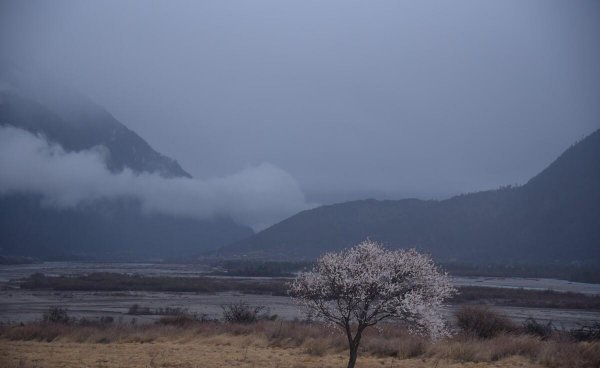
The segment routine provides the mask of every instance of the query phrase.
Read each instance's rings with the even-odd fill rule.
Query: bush
[[[571,337],[578,341],[593,341],[600,340],[600,321],[596,321],[588,325],[584,325],[579,328],[571,330],[570,333]]]
[[[239,301],[241,302],[221,306],[223,313],[223,320],[228,323],[243,323],[241,324],[254,323],[263,319],[269,319],[269,316],[265,313],[266,307],[264,306],[251,306],[245,302]]]
[[[286,282],[280,279],[265,279],[260,282],[250,282],[246,280],[228,279],[205,277],[185,277],[151,276],[132,275],[115,273],[93,273],[86,275],[73,276],[69,275],[57,276],[48,276],[41,273],[37,273],[21,280],[20,288],[25,289],[46,289],[68,291],[78,290],[85,291],[163,291],[186,292],[204,292],[237,291],[245,293],[280,295],[287,295]]]
[[[492,310],[486,306],[463,306],[456,312],[457,323],[458,327],[464,332],[470,335],[485,339],[493,337],[503,332],[508,332],[516,330],[516,326],[506,317]]]
[[[128,312],[129,315],[147,315],[151,314],[150,309],[149,307],[143,307],[138,304],[133,304],[133,305],[129,307]]]
[[[66,324],[69,323],[69,318],[68,314],[67,309],[58,307],[59,306],[50,307],[42,316],[42,320],[45,322],[58,323]]]
[[[529,335],[539,336],[543,339],[547,339],[552,335],[554,331],[554,327],[551,321],[546,324],[539,323],[535,319],[530,317],[526,319],[523,323],[522,328],[523,326],[523,332]]]
[[[114,322],[114,318],[110,316],[104,316],[100,317],[100,323],[103,324],[110,324]]]
[[[91,319],[84,317],[80,318],[77,322],[78,326],[99,327],[103,327],[110,324],[114,323],[114,318],[110,316],[102,316],[97,319]]]

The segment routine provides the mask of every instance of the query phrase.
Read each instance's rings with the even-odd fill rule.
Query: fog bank
[[[108,151],[101,146],[78,152],[67,152],[60,146],[47,141],[44,137],[11,127],[0,127],[0,194],[20,192],[41,194],[45,205],[61,208],[72,208],[103,199],[134,198],[139,200],[144,212],[207,219],[226,215],[241,224],[250,226],[257,231],[297,212],[311,207],[294,178],[282,169],[268,163],[248,167],[232,175],[201,180],[190,178],[165,178],[156,174],[146,173],[137,174],[128,169],[115,173],[108,170],[105,161]]]

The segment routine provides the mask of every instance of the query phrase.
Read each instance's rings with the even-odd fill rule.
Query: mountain
[[[224,219],[209,221],[201,221],[189,218],[180,218],[156,214],[150,215],[141,213],[138,202],[132,201],[113,201],[102,203],[95,203],[93,207],[87,207],[70,210],[57,210],[43,206],[40,197],[32,195],[13,195],[0,197],[0,227],[1,233],[0,246],[2,255],[16,255],[55,260],[68,259],[135,260],[143,260],[159,258],[177,258],[182,259],[199,254],[252,234],[251,229],[235,224],[232,220]]]
[[[147,172],[158,173],[165,177],[191,177],[176,161],[157,152],[143,139],[117,120],[105,110],[84,96],[65,87],[46,76],[29,70],[24,71],[12,65],[6,65],[0,71],[0,124],[18,127],[33,133],[41,133],[50,140],[61,145],[66,151],[79,151],[98,146],[105,146],[110,153],[107,162],[108,168],[115,172],[127,167],[136,172]]]
[[[462,195],[441,201],[412,199],[379,201],[370,199],[324,206],[302,212],[250,237],[220,249],[219,254],[252,257],[313,258],[326,251],[343,249],[369,237],[392,247],[413,247],[431,253],[437,260],[475,262],[519,262],[586,261],[600,261],[600,129],[568,149],[548,167],[524,185]]]
[[[125,198],[87,203],[72,209],[57,209],[43,204],[41,196],[33,194],[0,194],[0,254],[30,256],[49,259],[78,258],[129,259],[183,257],[200,253],[251,235],[253,231],[248,227],[238,225],[228,218],[220,218],[202,221],[189,218],[142,213],[140,201]],[[58,144],[67,152],[76,152],[103,146],[105,151],[107,168],[116,173],[128,168],[137,173],[154,173],[166,178],[191,177],[176,161],[155,151],[145,140],[114,118],[111,114],[85,97],[38,73],[22,70],[5,62],[0,64],[0,126],[11,126],[42,135],[51,142]]]

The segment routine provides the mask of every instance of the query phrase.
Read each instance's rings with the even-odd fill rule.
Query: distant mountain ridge
[[[253,231],[248,227],[236,224],[229,217],[206,220],[142,213],[139,201],[126,199],[104,200],[70,209],[58,209],[43,205],[41,196],[34,194],[0,194],[0,255],[15,255],[51,259],[79,258],[134,259],[189,257],[251,235]],[[48,140],[61,146],[68,152],[87,150],[100,146],[107,152],[106,163],[108,169],[115,173],[127,168],[137,173],[153,173],[167,178],[178,177],[191,177],[176,161],[155,151],[146,141],[117,120],[104,109],[98,106],[85,97],[42,76],[35,76],[6,63],[0,63],[0,126],[11,126],[44,136]]]
[[[12,66],[0,70],[0,124],[13,126],[24,129],[34,134],[41,133],[48,139],[59,144],[67,151],[77,151],[89,149],[95,146],[105,146],[111,154],[107,158],[107,167],[113,171],[119,171],[126,167],[136,172],[148,172],[157,173],[165,177],[192,177],[175,160],[157,152],[143,139],[117,120],[103,108],[95,104],[87,98],[51,80],[47,77],[33,72],[26,72]]]
[[[250,237],[220,249],[219,254],[227,256],[297,258],[313,258],[325,251],[342,249],[368,237],[394,247],[413,247],[429,252],[437,259],[446,261],[499,262],[600,261],[600,130],[597,130],[567,150],[549,166],[524,185],[461,195],[443,201],[410,199],[381,201],[365,200],[348,202],[320,207],[302,212]]]

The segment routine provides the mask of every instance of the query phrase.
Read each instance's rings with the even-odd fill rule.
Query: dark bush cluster
[[[522,328],[525,334],[537,336],[543,339],[549,338],[555,331],[554,325],[553,325],[551,320],[546,323],[541,323],[531,317],[526,319],[523,323]]]
[[[113,324],[114,322],[114,318],[110,316],[102,316],[96,319],[90,319],[83,317],[76,321],[78,326],[95,327],[102,327]]]
[[[244,324],[257,322],[260,320],[274,320],[278,317],[275,315],[269,315],[266,306],[252,306],[240,300],[240,302],[221,306],[222,310],[223,320],[228,323],[239,323]]]
[[[143,307],[136,303],[136,304],[131,305],[128,310],[128,314],[131,315],[147,315],[151,314],[150,309],[149,307]]]
[[[44,289],[68,291],[78,290],[83,291],[162,291],[185,292],[210,292],[237,291],[245,293],[280,295],[287,295],[286,281],[281,279],[272,279],[250,280],[207,277],[173,277],[163,276],[159,277],[102,272],[74,276],[70,275],[52,276],[37,273],[21,280],[20,287],[24,289]]]
[[[596,321],[588,325],[583,325],[576,329],[570,330],[570,334],[575,340],[580,341],[596,341],[600,340],[600,321]]]
[[[218,275],[254,277],[290,277],[294,276],[294,273],[301,270],[312,266],[312,263],[308,262],[265,261],[254,260],[229,260],[216,263],[212,266],[216,268],[211,274]]]
[[[157,277],[111,273],[93,273],[88,275],[70,276],[48,276],[41,273],[37,273],[21,280],[21,288],[28,289],[46,289],[71,291],[75,290],[88,291],[161,291],[184,292],[214,292],[237,291],[250,294],[288,295],[286,284],[288,280],[275,278],[271,279],[248,279],[204,277]],[[460,292],[448,301],[452,304],[471,304],[484,302],[504,306],[581,309],[600,309],[600,296],[577,293],[568,293],[549,290],[534,290],[469,286],[459,287]],[[232,275],[236,273],[226,273]]]
[[[512,321],[505,316],[496,312],[487,306],[463,306],[456,313],[457,325],[464,334],[471,336],[484,339],[495,337],[504,333],[511,333],[514,335],[528,335],[537,337],[543,340],[554,338],[561,340],[576,341],[583,342],[600,341],[600,321],[596,321],[571,330],[557,329],[551,321],[544,323],[540,322],[533,318],[528,318],[519,326],[515,325]]]
[[[43,321],[46,322],[66,324],[70,322],[70,320],[67,309],[56,306],[50,307],[47,311],[43,313],[42,318]]]
[[[495,277],[513,277],[536,278],[550,278],[589,283],[600,283],[600,264],[596,261],[587,261],[589,262],[575,263],[556,262],[550,263],[522,263],[518,264],[504,263],[493,263],[489,264],[483,263],[472,263],[448,262],[439,264],[441,267],[453,275],[462,276]]]
[[[490,308],[486,306],[463,306],[456,312],[457,325],[464,333],[485,339],[495,337],[501,333],[513,331],[517,329],[513,322],[506,317],[494,311]]]

